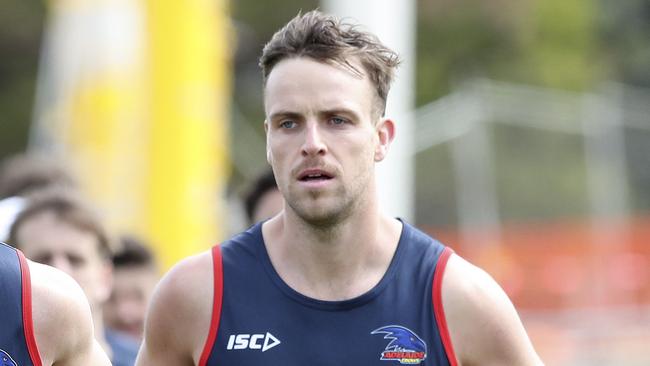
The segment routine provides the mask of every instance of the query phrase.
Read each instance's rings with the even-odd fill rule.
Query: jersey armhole
[[[218,244],[211,249],[213,268],[213,302],[211,319],[209,331],[199,362],[199,366],[206,366],[217,336],[219,325],[221,312],[223,291],[223,268],[221,252]]]
[[[22,313],[24,334],[30,359],[35,366],[42,366],[42,362],[35,338],[34,332],[32,310],[31,277],[27,261],[23,254],[20,250],[16,250],[19,259],[21,274],[22,298]]]
[[[457,366],[457,359],[452,345],[446,320],[442,300],[442,282],[445,270],[449,258],[454,251],[446,246],[439,258],[434,274],[432,288],[432,300],[435,318],[436,318],[439,333],[449,362],[451,366]]]

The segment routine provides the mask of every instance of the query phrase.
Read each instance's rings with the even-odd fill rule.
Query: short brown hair
[[[244,196],[244,203],[246,214],[250,224],[254,223],[255,212],[259,205],[262,197],[268,192],[278,190],[278,187],[272,169],[268,169],[258,176]]]
[[[23,197],[32,192],[55,186],[70,188],[76,188],[77,184],[72,174],[63,166],[61,162],[46,157],[29,154],[19,154],[6,158],[0,165],[0,199],[15,196],[19,196]]]
[[[20,249],[22,244],[18,240],[17,234],[21,226],[30,219],[44,212],[51,212],[59,219],[67,223],[80,230],[94,234],[97,238],[99,255],[104,259],[110,260],[112,253],[111,243],[106,231],[99,218],[94,211],[88,204],[84,202],[78,193],[69,190],[57,189],[46,189],[48,190],[39,191],[28,197],[27,206],[19,213],[11,227],[8,240],[8,243]]]
[[[335,63],[344,66],[359,76],[365,75],[348,61],[348,57],[357,57],[365,71],[366,75],[374,86],[378,97],[377,111],[380,116],[384,116],[388,92],[394,76],[394,71],[400,62],[398,55],[381,43],[375,35],[363,30],[334,16],[325,14],[317,10],[313,10],[303,15],[300,13],[275,34],[264,48],[259,63],[262,70],[264,85],[275,65],[284,59],[305,56],[320,62]]]
[[[131,235],[124,235],[119,238],[120,246],[119,250],[113,255],[112,259],[113,267],[117,270],[127,268],[147,268],[156,269],[156,263],[154,255],[147,245],[140,239]]]

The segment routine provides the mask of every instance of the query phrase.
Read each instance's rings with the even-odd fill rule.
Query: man
[[[20,251],[0,243],[0,325],[0,364],[4,366],[47,366],[56,365],[67,366],[110,365],[108,358],[93,337],[93,325],[91,319],[89,305],[80,288],[70,277],[53,268],[26,260]]]
[[[181,262],[164,278],[154,296],[145,328],[145,338],[137,365],[389,365],[398,364],[439,365],[537,365],[541,364],[513,307],[501,288],[486,274],[407,223],[382,214],[378,207],[374,166],[385,158],[395,134],[394,121],[383,117],[388,89],[399,58],[374,37],[333,17],[314,11],[294,18],[266,44],[260,62],[264,77],[265,127],[267,135],[267,155],[286,205],[281,214],[202,254]]]
[[[246,212],[249,224],[253,224],[260,221],[273,217],[283,209],[284,200],[281,193],[278,189],[272,170],[268,170],[259,176],[254,182],[249,191],[245,195],[244,200]]]
[[[145,312],[154,288],[159,279],[158,270],[153,255],[149,249],[137,239],[131,236],[123,236],[121,240],[121,249],[113,256],[112,260],[114,271],[112,292],[104,308],[104,315],[107,326],[113,330],[129,336],[139,343],[142,339],[143,333]]]
[[[103,307],[110,294],[112,283],[111,247],[105,229],[94,213],[76,193],[69,191],[54,189],[37,192],[28,198],[27,204],[17,217],[11,227],[8,242],[25,253],[26,257],[36,262],[53,266],[71,276],[81,287],[90,303],[96,338],[109,355],[114,366],[130,366],[134,364],[138,348],[136,343],[119,337],[107,339],[103,319]]]

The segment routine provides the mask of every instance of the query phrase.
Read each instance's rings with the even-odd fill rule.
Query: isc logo
[[[228,350],[241,350],[245,349],[260,350],[264,352],[282,343],[273,335],[267,332],[266,334],[244,334],[230,335],[227,347]]]

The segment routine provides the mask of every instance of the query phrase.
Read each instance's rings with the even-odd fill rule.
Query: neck
[[[344,300],[358,296],[368,291],[380,281],[387,269],[395,251],[401,230],[401,224],[396,220],[380,214],[375,205],[364,210],[358,210],[344,220],[328,226],[313,226],[298,217],[288,208],[284,213],[266,223],[263,228],[263,235],[272,264],[280,276],[288,285],[304,295],[321,300]]]

